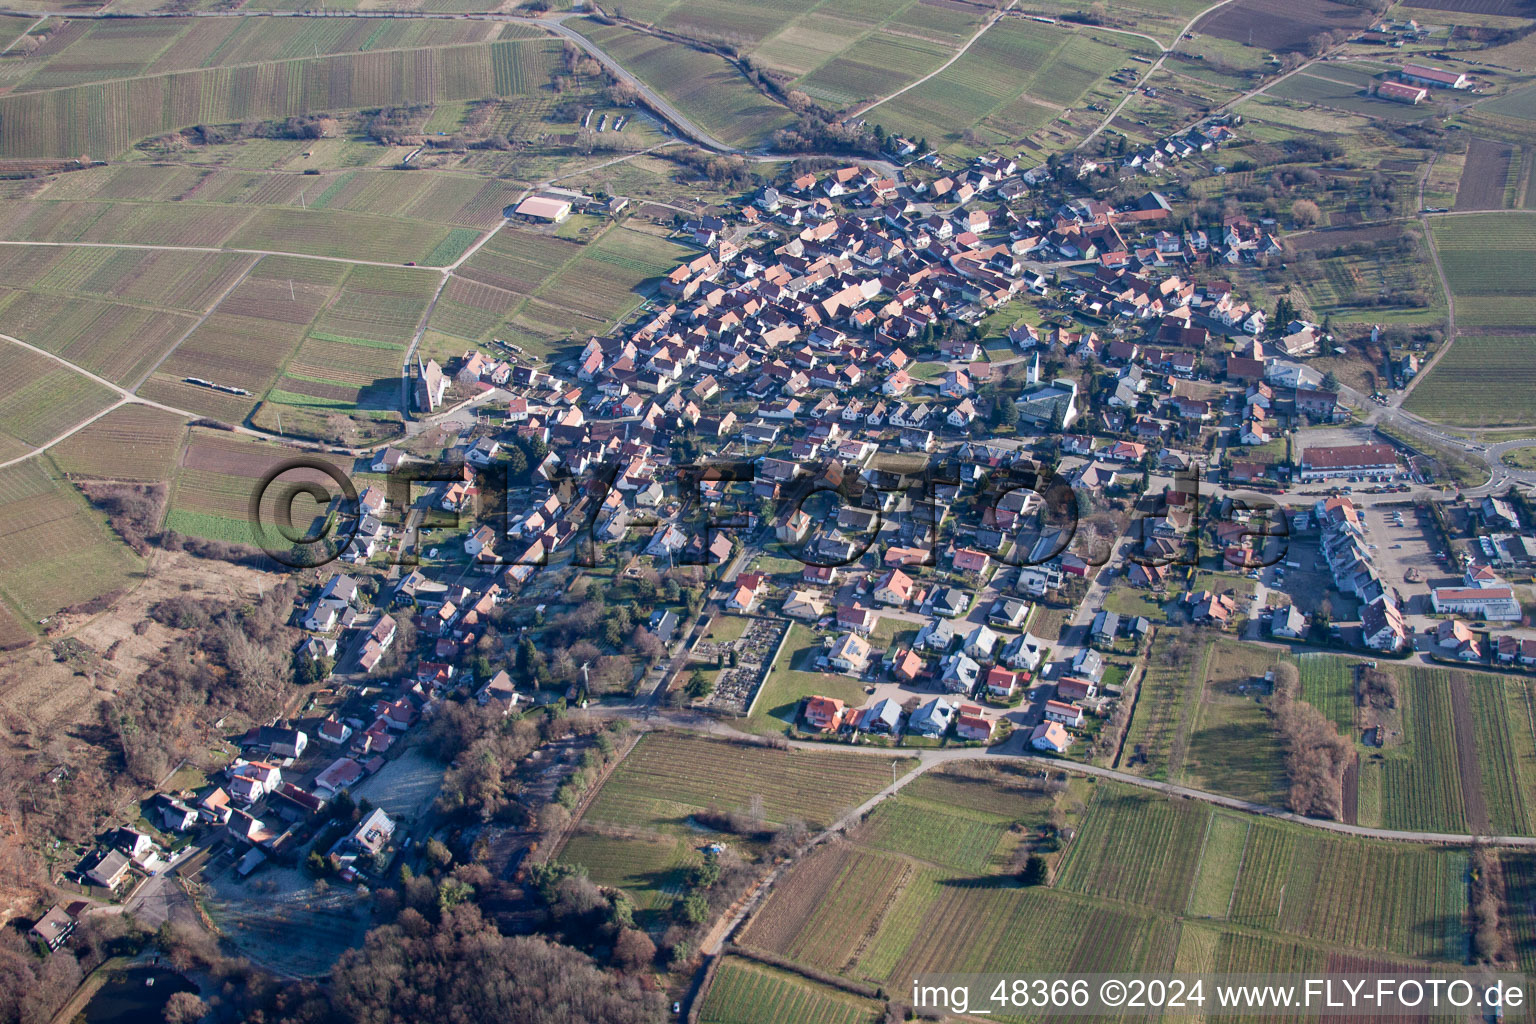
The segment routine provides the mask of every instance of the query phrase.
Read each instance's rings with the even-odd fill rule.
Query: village
[[[1536,668],[1536,631],[1524,630],[1511,578],[1529,582],[1536,560],[1536,522],[1522,493],[1459,495],[1432,454],[1358,424],[1354,411],[1374,400],[1308,364],[1337,346],[1329,328],[1244,299],[1243,269],[1286,259],[1285,236],[1275,220],[1234,212],[1202,225],[1155,189],[1111,201],[1077,195],[1074,183],[1103,164],[1079,155],[1029,167],[995,154],[954,169],[897,138],[904,169],[851,164],[761,188],[734,210],[677,225],[698,254],[667,275],[632,324],[586,342],[571,361],[544,365],[509,348],[411,366],[411,395],[442,447],[401,442],[358,459],[358,502],[324,511],[347,535],[338,562],[307,571],[299,658],[325,690],[305,711],[228,739],[238,752],[220,778],[146,801],[145,823],[113,829],[66,876],[85,893],[123,900],[175,866],[218,853],[239,878],[306,854],[314,871],[347,883],[383,879],[414,836],[379,806],[329,826],[326,809],[384,770],[449,698],[511,714],[534,705],[629,714],[681,708],[757,734],[910,747],[993,744],[1073,758],[1121,741],[1147,653],[1159,630],[1208,629],[1250,640],[1507,669]],[[1240,143],[1241,117],[1218,116],[1120,161],[1131,176]],[[584,197],[555,189],[520,202],[514,215],[535,224],[559,224]],[[56,948],[75,920],[62,904],[37,923],[37,937]],[[1418,372],[1420,356],[1408,346],[1390,356],[1398,385]]]

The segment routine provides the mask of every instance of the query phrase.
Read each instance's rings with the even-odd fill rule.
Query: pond
[[[178,973],[166,968],[145,966],[115,973],[95,994],[85,1008],[84,1017],[86,1024],[142,1024],[146,1021],[162,1021],[164,1007],[174,993],[182,991],[196,991],[197,986]]]

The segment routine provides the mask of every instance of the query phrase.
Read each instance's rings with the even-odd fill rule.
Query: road
[[[1221,0],[1196,14],[1183,28],[1171,46],[1165,47],[1153,40],[1154,44],[1159,46],[1160,54],[1152,63],[1141,78],[1106,116],[1101,123],[1080,142],[1076,148],[1081,149],[1104,131],[1127,104],[1163,65],[1169,55],[1177,49],[1185,34],[1191,31],[1196,23],[1212,12],[1235,1],[1233,0]]]

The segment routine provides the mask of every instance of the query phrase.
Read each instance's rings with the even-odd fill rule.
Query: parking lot
[[[1410,506],[1368,507],[1362,510],[1375,563],[1385,584],[1406,597],[1406,612],[1420,614],[1427,613],[1429,598],[1425,586],[1447,581],[1454,574],[1434,556],[1439,547],[1427,515]]]

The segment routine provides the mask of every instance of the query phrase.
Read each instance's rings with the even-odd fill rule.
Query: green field
[[[1177,644],[1168,630],[1155,639],[1141,683],[1136,710],[1127,733],[1121,767],[1153,778],[1174,779],[1180,776],[1204,689],[1210,646],[1202,643]]]
[[[0,96],[0,157],[76,157],[84,153],[98,159],[115,157],[141,139],[190,126],[289,117],[307,113],[528,94],[547,84],[552,62],[558,58],[559,44],[548,38],[408,50],[394,50],[314,57],[310,55],[238,66],[179,71]]]
[[[753,144],[764,142],[773,131],[791,124],[794,118],[788,109],[757,90],[735,67],[723,58],[614,24],[607,26],[587,17],[567,23],[589,38],[643,82],[660,93],[705,130],[730,145]]]
[[[785,725],[796,723],[801,700],[806,696],[819,695],[840,699],[852,707],[860,706],[864,700],[863,684],[848,676],[814,669],[814,659],[822,652],[821,638],[807,626],[794,623],[777,659],[762,685],[748,724],[759,731],[782,731]]]
[[[1463,329],[1484,326],[1508,327],[1536,325],[1536,310],[1532,309],[1531,297],[1536,294],[1536,218],[1495,213],[1438,217],[1431,222],[1444,270],[1457,303],[1457,322]]]
[[[876,1004],[792,974],[737,957],[730,957],[723,961],[713,979],[698,1016],[700,1024],[778,1024],[793,1020],[799,1024],[874,1024],[878,1010]]]
[[[795,819],[820,828],[891,781],[892,760],[837,753],[775,751],[765,747],[660,732],[642,738],[604,784],[582,819],[581,827],[559,854],[559,860],[583,866],[596,883],[622,888],[650,915],[664,913],[680,890],[687,867],[701,859],[701,848],[714,841],[740,843],[748,854],[756,851],[755,841],[721,835],[698,824],[692,816],[709,809],[750,813],[759,807],[764,830]]]
[[[1355,683],[1354,678],[1356,661],[1314,653],[1300,655],[1298,665],[1303,699],[1320,711],[1335,724],[1342,735],[1351,736],[1354,731]]]
[[[1211,812],[1207,805],[1170,801],[1161,797],[1126,788],[1100,787],[1084,820],[1081,834],[1065,861],[1057,884],[1064,890],[1120,900],[1167,911],[1181,910],[1187,903],[1198,861],[1191,853],[1199,849]]]
[[[1522,333],[1491,335],[1466,334],[1456,338],[1447,351],[1424,378],[1418,382],[1404,404],[1411,411],[1437,422],[1468,426],[1485,427],[1536,424],[1536,366],[1531,358],[1536,349],[1536,331],[1526,327]],[[1477,401],[1467,401],[1467,395],[1477,394]],[[1458,319],[1463,300],[1458,296]]]
[[[60,609],[122,590],[131,585],[142,570],[142,563],[108,528],[79,492],[39,458],[0,470],[0,597],[19,620],[33,622],[50,616]]]

